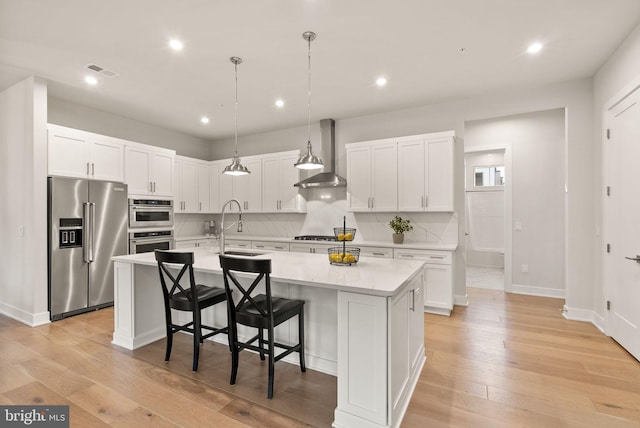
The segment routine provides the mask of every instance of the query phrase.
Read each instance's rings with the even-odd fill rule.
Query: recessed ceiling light
[[[382,87],[386,85],[387,83],[387,79],[383,77],[379,77],[378,79],[377,77],[376,84],[377,86]]]
[[[172,39],[169,41],[169,45],[173,50],[180,51],[184,48],[183,44],[180,40],[176,39]]]
[[[210,120],[208,117],[204,116],[200,118],[200,120],[202,124],[209,124]]]
[[[87,75],[84,80],[85,82],[86,83],[90,85],[97,85],[98,81],[94,76]]]
[[[279,108],[285,107],[284,106],[285,104],[283,100],[281,99],[277,99],[275,102],[275,106]]]
[[[531,44],[530,44],[528,48],[527,47],[527,52],[531,54],[535,54],[541,51],[543,47],[543,44],[539,42],[535,42]]]

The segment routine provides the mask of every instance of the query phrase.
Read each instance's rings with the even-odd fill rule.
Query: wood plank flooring
[[[164,363],[164,340],[132,352],[112,345],[113,313],[111,308],[55,322],[45,326],[31,328],[0,315],[0,404],[70,404],[72,427],[122,426],[185,427],[329,427],[336,404],[336,378],[310,370],[303,375],[296,366],[282,362],[277,364],[274,400],[266,400],[266,368],[256,355],[242,352],[237,385],[228,385],[230,365],[228,348],[209,341],[202,346],[199,372],[191,373],[191,339],[185,335],[176,336],[171,362]],[[562,300],[506,294],[500,291],[469,288],[470,307],[456,307],[451,317],[425,314],[425,338],[427,361],[404,420],[402,427],[640,427],[640,364],[613,341],[590,324],[565,320],[561,315]]]

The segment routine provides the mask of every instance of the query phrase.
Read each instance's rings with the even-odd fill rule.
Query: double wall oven
[[[174,218],[173,200],[143,199],[129,199],[129,254],[134,254],[147,252],[151,252],[155,250],[168,250],[174,248],[174,234],[173,230]]]

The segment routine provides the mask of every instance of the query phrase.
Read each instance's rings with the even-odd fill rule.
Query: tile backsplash
[[[243,234],[237,234],[234,226],[226,231],[227,238],[236,234],[271,237],[293,237],[299,235],[332,235],[334,227],[341,226],[346,215],[347,227],[357,228],[356,240],[391,242],[392,229],[387,225],[396,213],[352,213],[347,211],[346,188],[331,188],[327,189],[311,189],[301,190],[301,194],[307,199],[307,214],[285,213],[243,213]],[[409,218],[414,226],[413,230],[405,235],[405,242],[458,244],[458,219],[456,213],[399,213],[404,218]],[[206,220],[215,220],[219,227],[220,214],[176,214],[174,227],[176,236],[191,236],[204,234]],[[224,215],[228,225],[237,220],[237,214]]]

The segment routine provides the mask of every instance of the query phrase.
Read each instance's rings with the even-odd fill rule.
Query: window
[[[504,165],[497,166],[478,166],[474,167],[474,187],[487,187],[504,186],[505,180]]]

